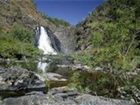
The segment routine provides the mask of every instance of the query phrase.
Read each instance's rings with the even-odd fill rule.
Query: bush
[[[0,51],[0,56],[6,58],[19,58],[19,60],[22,56],[31,57],[35,56],[37,53],[38,52],[37,49],[32,46],[32,44],[28,43],[24,43],[17,40],[0,40],[0,46],[1,44]]]
[[[0,51],[0,57],[7,58],[16,58],[21,59],[23,56],[28,57],[32,57],[36,56],[38,52],[37,48],[35,48],[31,42],[32,36],[32,32],[22,26],[18,25],[19,24],[14,24],[11,30],[7,33],[1,32],[0,35],[1,33],[0,38],[0,46],[1,44]]]
[[[15,23],[12,27],[10,32],[9,33],[12,38],[13,36],[13,38],[23,42],[31,43],[32,42],[32,38],[33,32],[32,31],[28,31],[30,30],[20,25]]]
[[[139,75],[131,76],[127,76],[129,75],[125,73],[127,72],[114,72],[116,73],[106,72],[96,71],[92,72],[76,71],[71,76],[69,84],[69,87],[74,89],[78,91],[93,94],[99,96],[103,96],[113,98],[120,98],[125,97],[122,99],[133,99],[138,101],[139,100],[135,93],[137,91],[139,91],[140,87],[140,79]],[[135,91],[134,89],[135,87]]]

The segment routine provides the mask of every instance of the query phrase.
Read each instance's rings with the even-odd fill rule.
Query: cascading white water
[[[50,37],[49,37],[47,32],[43,26],[39,27],[37,27],[37,29],[38,31],[40,27],[40,36],[39,34],[40,38],[39,36],[38,47],[41,51],[42,50],[44,55],[55,55],[58,53],[56,51],[52,46]],[[38,68],[42,70],[44,73],[46,71],[46,67],[49,65],[45,62],[40,61],[38,64]],[[43,58],[41,58],[41,60],[46,60]]]
[[[44,56],[45,54],[56,55],[57,53],[54,48],[53,48],[51,44],[51,40],[50,37],[49,37],[47,32],[43,26],[41,26],[40,29],[40,35],[38,48],[43,51]]]
[[[46,67],[50,64],[48,64],[45,62],[40,61],[38,64],[38,69],[44,71],[42,72],[46,72]]]

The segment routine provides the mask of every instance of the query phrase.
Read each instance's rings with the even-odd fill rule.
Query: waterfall
[[[42,52],[43,50],[43,55],[56,55],[57,54],[57,50],[54,48],[56,48],[56,44],[55,43],[54,45],[55,41],[52,41],[48,33],[43,26],[39,26],[41,27],[37,27],[35,31],[36,31],[36,36],[40,36],[39,37],[37,40],[37,44],[38,42],[37,46]],[[49,64],[45,62],[41,61],[43,60],[47,60],[45,58],[41,58],[38,64],[38,69],[43,70],[41,71],[46,72],[46,68]]]
[[[41,26],[40,29],[40,36],[38,46],[39,49],[42,50],[44,55],[47,54],[54,55],[58,54],[57,53],[53,47],[52,46],[50,37],[49,37],[47,32],[43,26]]]

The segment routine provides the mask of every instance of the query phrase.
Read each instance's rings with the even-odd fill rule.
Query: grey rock
[[[58,27],[56,27],[54,31],[54,33],[59,40],[62,46],[63,52],[67,54],[69,54],[75,51],[76,42],[74,34],[74,30],[75,32],[74,28],[70,27],[66,27],[60,26]]]
[[[71,68],[71,70],[77,70],[86,71],[90,70],[90,67],[86,65],[78,64],[66,64],[68,65],[64,64],[62,65],[57,65],[57,67],[63,68],[67,69],[65,68]]]
[[[99,67],[97,67],[96,66],[95,71],[103,71],[103,68]]]
[[[83,95],[78,97],[77,98],[78,103],[79,101],[79,105],[134,105],[134,103],[130,101],[121,100],[115,99],[105,98],[103,97],[93,96],[86,94]]]
[[[12,94],[13,96],[13,94],[17,95],[21,95],[31,91],[45,91],[45,85],[43,81],[38,78],[35,74],[35,73],[32,72],[25,69],[19,68],[1,68],[0,66],[0,96],[4,97],[8,97]]]
[[[57,101],[62,100],[64,100],[62,101],[67,100],[74,100],[79,94],[80,96],[80,93],[76,91],[72,90],[69,90],[65,87],[60,87],[58,88],[54,88],[50,90],[49,90],[48,94],[54,96],[52,97],[56,97],[54,98],[59,100]]]
[[[55,93],[53,93],[54,91],[53,89],[53,92],[51,92],[48,94],[47,95],[43,94],[33,94],[25,96],[14,98],[8,98],[3,100],[4,105],[134,105],[134,103],[130,101],[121,100],[106,98],[102,97],[94,96],[87,94],[81,94],[71,91],[64,91],[60,90],[62,91],[55,90]]]
[[[0,0],[0,3],[2,3],[6,4],[10,2],[10,0]]]
[[[1,97],[0,98],[0,105],[4,105],[3,104]]]
[[[25,96],[16,98],[8,98],[3,101],[4,105],[48,105],[48,99],[44,96],[46,95],[29,95]]]
[[[55,73],[47,73],[46,76],[47,74],[47,79],[51,81],[67,81],[67,79],[65,79],[62,75]]]

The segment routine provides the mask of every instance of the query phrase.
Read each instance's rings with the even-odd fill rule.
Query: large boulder
[[[45,92],[45,85],[43,81],[39,79],[37,75],[34,75],[36,74],[32,72],[25,69],[19,68],[1,68],[0,66],[0,96],[4,97],[8,97],[12,95],[23,95],[28,92],[33,91],[41,91]]]

